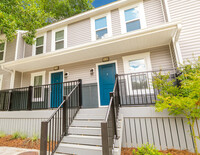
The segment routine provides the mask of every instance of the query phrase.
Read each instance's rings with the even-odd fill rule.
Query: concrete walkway
[[[10,147],[0,147],[0,155],[39,155],[39,150],[27,149],[20,148]]]

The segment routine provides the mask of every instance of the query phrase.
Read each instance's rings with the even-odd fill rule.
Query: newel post
[[[116,84],[117,90],[116,88],[117,94],[117,98],[119,106],[121,106],[120,97],[120,93],[119,89],[120,91],[119,86],[119,78],[118,74],[115,75],[115,79],[117,82],[117,86]]]
[[[47,155],[47,140],[48,126],[48,122],[44,121],[46,122],[42,122],[41,125],[41,133],[40,148],[40,155]]]
[[[65,102],[63,105],[63,132],[65,136],[66,134],[67,130],[66,132],[67,128],[67,97],[65,96],[64,95],[63,99]]]
[[[77,80],[79,81],[79,107],[82,107],[82,79]]]
[[[32,98],[33,90],[33,86],[29,86],[28,91],[28,99],[27,106],[27,110],[32,110]]]

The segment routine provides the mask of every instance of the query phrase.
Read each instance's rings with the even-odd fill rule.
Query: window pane
[[[43,52],[43,46],[39,47],[37,47],[36,50],[36,55],[44,53]]]
[[[64,39],[64,30],[61,31],[57,32],[56,33],[55,39],[56,41]]]
[[[40,76],[35,76],[34,79],[34,86],[38,86],[42,85],[42,75]]]
[[[128,21],[139,18],[139,10],[136,8],[131,8],[133,9],[126,10],[125,13],[125,21]]]
[[[40,37],[36,39],[36,46],[44,45],[43,44],[44,40],[44,37]]]
[[[4,52],[0,52],[0,61],[4,59],[3,58]]]
[[[95,20],[95,30],[96,30],[107,27],[107,22],[106,17],[105,17]]]
[[[64,41],[59,41],[61,42],[57,42],[56,45],[56,50],[64,48]]]
[[[5,43],[0,43],[0,51],[4,51],[4,47]]]
[[[148,89],[147,80],[147,75],[145,74],[141,74],[143,75],[132,75],[131,78],[132,84],[132,88],[133,90],[142,89]]]
[[[135,71],[144,71],[146,68],[145,60],[144,59],[140,59],[138,60],[133,60],[129,61],[129,67],[130,71],[134,72]]]
[[[97,41],[99,39],[105,38],[107,34],[107,29],[102,29],[104,30],[97,31],[96,33],[96,37]]]
[[[127,33],[128,32],[136,30],[141,29],[140,22],[140,20],[135,20],[137,21],[130,22],[126,24],[127,29]]]

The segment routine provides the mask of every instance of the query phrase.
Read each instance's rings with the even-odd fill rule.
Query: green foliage
[[[27,138],[27,135],[25,134],[20,133],[20,138],[23,140]]]
[[[2,138],[6,136],[6,134],[4,132],[0,131],[0,138]]]
[[[34,39],[36,35],[36,29],[40,28],[49,24],[57,21],[74,15],[88,10],[93,8],[91,2],[92,4],[92,0],[50,0],[52,1],[46,0],[1,0],[0,3],[0,34],[5,34],[6,36],[7,41],[12,41],[15,37],[16,30],[23,30],[28,32],[24,35],[24,39],[28,44],[32,44],[34,43]]]
[[[33,134],[32,138],[31,136],[31,141],[34,142],[38,140],[39,138],[37,134]]]
[[[12,134],[12,138],[10,139],[15,139],[20,138],[20,133],[18,132],[16,132]]]
[[[143,144],[142,146],[137,148],[138,149],[137,152],[134,148],[133,152],[133,155],[163,155],[163,153],[159,152],[153,145],[147,144]]]
[[[194,127],[195,121],[200,119],[200,61],[193,59],[195,60],[185,62],[178,70],[179,70],[180,76],[178,76],[176,80],[179,82],[179,85],[174,85],[175,80],[170,80],[172,81],[168,81],[170,74],[169,72],[168,75],[164,75],[160,72],[161,73],[156,74],[156,78],[154,80],[154,87],[160,91],[158,97],[157,95],[158,99],[156,102],[156,111],[158,111],[159,112],[165,110],[163,109],[167,109],[170,115],[182,115],[188,119],[188,123],[191,127],[192,129],[192,133],[194,140],[195,144],[196,142],[196,138],[194,130]],[[196,148],[196,152],[198,152],[197,147]]]

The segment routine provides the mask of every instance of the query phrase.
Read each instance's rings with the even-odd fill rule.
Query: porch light
[[[64,75],[65,78],[68,78],[69,74],[69,72],[66,72]]]
[[[91,68],[90,71],[90,75],[93,75],[94,73],[94,68]]]

